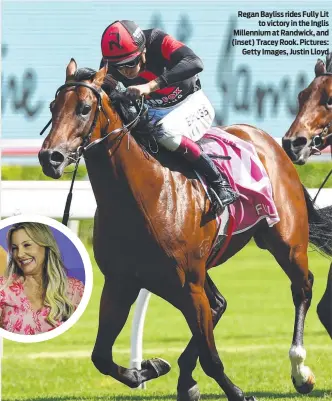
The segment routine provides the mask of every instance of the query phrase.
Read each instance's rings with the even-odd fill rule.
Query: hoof
[[[306,383],[304,383],[301,385],[297,385],[295,382],[294,378],[292,376],[292,381],[295,388],[298,393],[303,394],[309,394],[313,389],[315,385],[315,376],[311,373]]]
[[[244,398],[246,399],[244,400],[249,401],[259,401],[253,396],[249,396]]]
[[[196,384],[187,391],[179,391],[177,395],[177,401],[199,401],[200,399],[200,392],[197,384]]]
[[[160,358],[153,358],[151,359],[142,361],[141,365],[141,369],[153,370],[154,374],[154,378],[156,378],[166,374],[171,370],[171,365],[166,361]]]

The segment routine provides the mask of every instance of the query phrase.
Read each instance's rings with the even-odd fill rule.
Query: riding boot
[[[177,150],[189,161],[190,161],[193,167],[200,175],[204,175],[211,186],[222,203],[223,207],[232,203],[239,198],[239,194],[233,190],[228,181],[221,173],[207,154],[203,152],[197,143],[182,135],[181,143]]]
[[[232,203],[239,198],[239,194],[233,190],[227,179],[223,176],[209,156],[202,151],[200,157],[193,162],[193,167],[199,174],[203,174],[211,185],[214,190],[221,201],[223,206],[226,206]]]

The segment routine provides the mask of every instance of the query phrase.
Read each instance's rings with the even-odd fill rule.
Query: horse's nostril
[[[60,164],[64,161],[64,157],[63,154],[58,151],[53,151],[51,155],[50,160],[52,164]]]
[[[305,146],[307,143],[307,138],[303,137],[297,137],[292,143],[293,147],[296,148]]]

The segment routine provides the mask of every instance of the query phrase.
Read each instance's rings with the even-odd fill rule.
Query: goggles
[[[141,60],[141,56],[140,54],[137,58],[131,61],[124,64],[118,65],[113,65],[113,67],[119,70],[119,69],[128,68],[133,68],[137,66]]]

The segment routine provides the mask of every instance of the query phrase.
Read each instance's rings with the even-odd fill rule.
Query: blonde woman
[[[0,278],[0,325],[3,329],[15,333],[29,335],[47,332],[59,326],[71,316],[79,304],[83,294],[84,286],[82,282],[72,277],[67,277],[66,270],[62,261],[60,251],[51,230],[45,224],[30,222],[14,224],[8,231],[7,238],[9,257],[9,262],[4,276]]]

